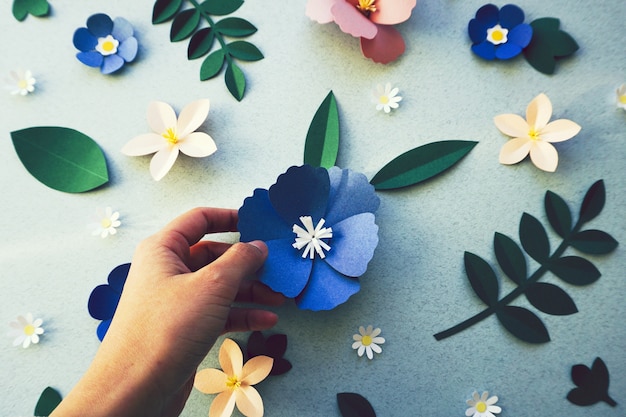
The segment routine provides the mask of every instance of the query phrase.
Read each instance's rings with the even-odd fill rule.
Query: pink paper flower
[[[361,41],[361,48],[363,55],[379,63],[388,63],[398,58],[405,51],[405,43],[400,33],[392,26],[408,20],[417,0],[307,0],[306,15],[312,19],[322,24],[332,22],[338,24],[342,31],[355,37],[359,37]]]

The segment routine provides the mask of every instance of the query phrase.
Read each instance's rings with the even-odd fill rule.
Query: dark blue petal
[[[330,188],[328,172],[325,168],[315,168],[309,165],[298,166],[292,167],[278,177],[277,182],[269,188],[269,199],[280,217],[288,224],[300,224],[299,216],[311,216],[315,225],[325,215]]]
[[[520,24],[524,22],[524,13],[522,9],[515,5],[511,4],[507,4],[500,9],[499,17],[500,25],[505,28],[511,29]]]
[[[133,61],[136,56],[138,48],[138,44],[136,38],[132,37],[125,39],[125,41],[121,42],[119,46],[117,51],[117,55],[124,59],[124,61],[129,62]]]
[[[109,273],[108,278],[108,282],[112,289],[120,294],[121,294],[130,269],[131,263],[126,263],[120,265],[116,267]]]
[[[374,187],[370,184],[365,175],[346,169],[343,170],[337,167],[333,167],[328,170],[330,182],[330,190],[325,218],[328,225],[334,228],[335,223],[357,214],[367,212],[374,213],[378,208],[380,204],[380,200],[375,193]]]
[[[475,54],[484,59],[489,60],[493,60],[495,57],[495,45],[488,41],[485,41],[479,44],[472,45],[471,49]]]
[[[103,62],[103,57],[100,53],[95,51],[89,52],[80,52],[76,55],[79,61],[88,66],[93,67],[100,67]]]
[[[94,14],[88,18],[87,23],[87,27],[92,34],[98,38],[101,37],[105,37],[111,33],[113,28],[113,22],[108,15],[104,14]]]
[[[238,214],[239,219],[237,227],[241,235],[239,239],[243,242],[248,242],[254,240],[261,240],[266,241],[285,238],[295,238],[292,228],[293,224],[287,224],[277,214],[269,199],[269,195],[268,190],[262,189],[255,189],[252,197],[246,198]]]
[[[360,287],[358,279],[346,277],[338,273],[325,262],[316,260],[313,267],[310,280],[303,293],[295,300],[299,308],[317,311],[322,310],[328,310],[332,309],[348,300],[348,298],[359,291]]]
[[[88,302],[88,310],[91,316],[96,319],[101,320],[112,319],[120,299],[120,293],[115,291],[111,286],[102,284],[96,287],[90,295]]]
[[[114,55],[105,56],[101,69],[102,74],[109,74],[114,72],[118,70],[123,67],[125,60],[116,54],[112,54]]]
[[[505,60],[510,59],[518,55],[522,52],[522,48],[515,44],[510,42],[499,45],[496,49],[496,58],[501,60]]]
[[[85,28],[80,28],[75,31],[73,38],[73,43],[76,48],[83,52],[93,51],[95,48],[98,42],[97,38],[93,36],[89,30]]]
[[[291,246],[294,241],[293,237],[288,239],[273,240],[266,242],[269,254],[260,272],[259,280],[267,285],[273,290],[281,293],[289,298],[293,298],[300,294],[308,282],[313,262],[310,258],[302,258],[301,252]]]
[[[487,35],[487,29],[491,28],[493,25],[488,25],[476,19],[471,19],[468,25],[468,33],[471,40],[474,44],[479,43],[485,40]]]
[[[523,49],[529,44],[532,39],[533,31],[532,27],[528,24],[521,24],[511,30],[508,34],[508,43],[512,43],[517,45]]]
[[[111,319],[107,320],[105,320],[100,323],[97,328],[97,337],[101,342],[104,338],[109,328],[111,323]]]
[[[121,43],[132,36],[133,36],[133,28],[131,24],[125,19],[121,17],[117,17],[113,22],[113,25],[111,33],[112,36]]]
[[[475,19],[481,22],[488,27],[494,26],[498,23],[499,15],[499,11],[498,7],[492,4],[487,4],[478,9],[475,16]]]
[[[350,217],[332,226],[333,236],[329,243],[331,250],[326,253],[326,262],[336,270],[342,274],[351,277],[359,277],[366,271],[368,262],[372,259],[375,249],[378,243],[378,227],[375,223],[375,216],[371,213],[363,213]]]

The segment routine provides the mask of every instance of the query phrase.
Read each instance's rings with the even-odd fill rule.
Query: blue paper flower
[[[102,74],[110,74],[122,68],[126,62],[130,62],[135,59],[138,48],[138,41],[133,35],[133,28],[129,22],[120,16],[113,20],[106,14],[94,14],[87,19],[87,28],[80,28],[75,31],[73,38],[74,46],[81,51],[77,55],[78,60],[87,66],[100,68]]]
[[[98,320],[102,320],[97,329],[97,335],[100,341],[102,341],[108,330],[120,299],[121,295],[130,267],[131,263],[126,263],[118,266],[111,271],[108,277],[108,284],[99,285],[94,289],[90,295],[88,303],[88,309],[91,316]]]
[[[471,48],[473,52],[482,58],[488,60],[498,59],[503,60],[510,59],[520,54],[525,47],[530,43],[533,33],[532,27],[528,24],[523,23],[524,19],[524,13],[522,9],[512,4],[505,5],[500,9],[492,4],[487,4],[478,10],[474,19],[469,22],[468,32],[473,44]]]
[[[379,205],[379,199],[364,175],[335,167],[328,169],[306,165],[289,168],[268,190],[256,189],[252,197],[247,197],[239,211],[239,228],[242,242],[257,240],[265,241],[269,249],[269,256],[260,272],[260,280],[274,290],[296,300],[296,304],[302,309],[319,310],[329,310],[344,302],[361,288],[357,278],[364,273],[378,243],[378,230],[374,214]]]

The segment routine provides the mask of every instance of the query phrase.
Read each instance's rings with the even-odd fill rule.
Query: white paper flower
[[[158,181],[164,177],[171,168],[176,160],[179,150],[190,157],[205,157],[214,153],[217,149],[215,142],[208,134],[194,131],[204,122],[208,115],[210,104],[209,99],[201,99],[188,104],[181,112],[178,118],[171,106],[163,102],[151,102],[148,107],[147,119],[150,126],[154,133],[148,133],[135,137],[122,148],[123,153],[130,156],[140,156],[157,152],[153,157],[150,164],[150,171],[153,178]]]
[[[399,107],[399,103],[402,99],[402,97],[397,95],[399,91],[398,87],[391,88],[391,83],[386,83],[385,88],[379,83],[376,88],[373,92],[373,103],[376,104],[376,111],[384,110],[385,113],[390,113],[392,109],[395,109]]]
[[[625,110],[626,110],[626,84],[622,84],[617,90],[616,95],[617,93],[617,107],[621,108]]]
[[[359,326],[359,334],[354,334],[353,337],[354,343],[352,344],[352,348],[357,350],[357,354],[361,357],[365,351],[369,360],[373,360],[373,352],[378,353],[382,353],[382,348],[378,345],[385,343],[385,339],[379,336],[381,329],[379,328],[374,329],[372,325],[370,325],[366,328]]]
[[[22,70],[18,70],[10,71],[10,78],[5,79],[7,89],[9,90],[11,95],[19,95],[24,96],[31,93],[35,90],[36,79],[32,75],[31,71],[27,70]]]
[[[493,396],[488,398],[488,393],[486,390],[480,397],[476,391],[472,394],[473,398],[467,401],[467,405],[471,406],[466,410],[465,415],[468,417],[495,417],[494,413],[497,414],[501,412],[501,407],[494,405],[498,400],[498,396]]]
[[[37,344],[40,339],[39,335],[44,334],[44,330],[41,326],[44,320],[40,319],[33,320],[33,314],[29,313],[24,316],[18,316],[16,321],[9,324],[12,330],[8,332],[9,337],[14,337],[13,346],[17,346],[22,345],[23,348],[28,348],[32,342],[32,344]]]
[[[88,226],[92,229],[92,235],[97,236],[101,236],[101,238],[105,238],[109,235],[113,235],[117,233],[116,228],[120,226],[121,222],[119,219],[120,215],[119,212],[113,212],[111,207],[107,207],[104,209],[98,209],[96,215],[96,221]]]

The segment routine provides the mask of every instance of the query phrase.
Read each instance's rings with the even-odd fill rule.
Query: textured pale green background
[[[625,1],[520,0],[529,21],[545,16],[561,17],[562,27],[577,39],[582,49],[571,59],[561,63],[554,77],[538,73],[521,58],[505,63],[482,62],[470,52],[466,26],[483,0],[421,0],[410,21],[398,27],[407,41],[406,55],[389,66],[378,65],[362,57],[356,40],[332,25],[318,25],[304,16],[304,0],[247,1],[235,15],[250,19],[260,30],[250,38],[263,52],[267,59],[242,66],[250,86],[241,104],[228,95],[222,77],[202,83],[197,79],[201,61],[186,61],[186,42],[169,43],[169,24],[151,25],[152,0],[85,1],[53,0],[53,16],[18,23],[11,17],[9,0],[2,0],[0,26],[3,30],[1,74],[19,66],[32,69],[38,81],[36,94],[26,98],[0,94],[1,235],[0,250],[0,322],[7,323],[28,310],[45,320],[46,333],[39,345],[29,349],[13,348],[8,337],[0,345],[0,416],[31,415],[41,390],[50,384],[66,395],[89,363],[99,344],[95,334],[96,322],[86,312],[87,297],[116,265],[129,261],[137,243],[183,211],[201,205],[238,208],[255,187],[269,187],[288,166],[301,163],[308,123],[330,88],[335,92],[340,108],[342,142],[338,164],[373,176],[388,160],[413,147],[436,140],[467,139],[481,142],[454,170],[426,184],[401,191],[380,193],[380,242],[358,294],[333,312],[301,312],[291,304],[277,310],[282,318],[275,330],[289,335],[287,357],[294,365],[292,372],[259,385],[268,416],[300,417],[339,416],[334,395],[342,391],[360,392],[370,400],[379,416],[462,416],[472,390],[488,390],[499,396],[504,416],[623,416],[626,402],[626,357],[624,245],[626,241],[624,172],[626,113],[614,106],[614,89],[626,80],[624,41]],[[492,240],[495,230],[516,237],[520,215],[526,211],[545,221],[542,203],[546,189],[559,193],[576,212],[586,189],[597,179],[604,178],[608,192],[605,212],[589,226],[610,232],[622,245],[612,255],[592,258],[604,276],[590,287],[563,286],[579,306],[579,313],[564,318],[540,314],[554,340],[542,346],[526,345],[507,334],[493,317],[454,337],[437,343],[431,335],[471,316],[483,308],[465,279],[462,260],[465,249],[494,262]],[[111,173],[111,185],[95,192],[75,196],[51,190],[34,180],[21,165],[13,149],[8,132],[36,125],[66,125],[93,137],[105,151]],[[210,98],[213,106],[203,129],[214,137],[219,151],[208,159],[179,158],[171,172],[158,184],[148,174],[149,159],[122,156],[120,149],[131,137],[149,131],[144,115],[150,100],[164,100],[178,109],[201,96]],[[523,112],[528,102],[542,91],[552,99],[556,117],[573,119],[584,128],[574,139],[558,145],[561,161],[555,174],[541,172],[528,161],[512,167],[497,163],[499,149],[507,139],[492,124],[493,115]],[[96,12],[125,17],[134,25],[141,47],[137,61],[118,76],[104,76],[76,61],[72,32]],[[603,403],[587,409],[573,406],[564,399],[572,385],[568,372],[574,363],[590,364],[600,355],[611,370],[611,393],[620,405],[614,410]],[[350,338],[361,324],[381,327],[387,342],[373,362],[356,356]],[[123,226],[115,238],[93,238],[85,227],[96,208],[109,205],[121,213]],[[375,112],[370,102],[370,87],[389,81],[399,86],[404,99],[400,109],[390,116]],[[193,391],[183,416],[206,416],[212,398]],[[203,366],[217,366],[214,351]],[[237,235],[219,237],[235,242]]]

